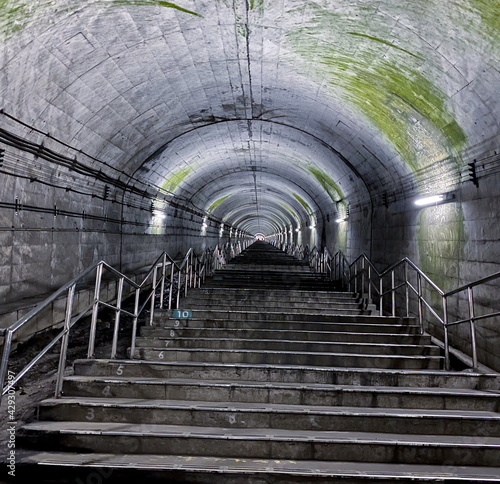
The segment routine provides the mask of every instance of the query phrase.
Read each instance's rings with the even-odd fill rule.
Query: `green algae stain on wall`
[[[233,195],[231,194],[225,196],[220,198],[211,204],[207,211],[209,213],[213,212],[217,206],[218,206],[224,201]]]
[[[7,40],[16,34],[31,25],[44,22],[46,17],[58,6],[57,2],[49,1],[17,0],[0,0],[0,31],[4,40]],[[65,13],[80,8],[77,4],[73,7],[66,7],[58,11],[58,14]]]
[[[180,184],[187,176],[193,172],[193,168],[187,166],[181,168],[169,176],[162,185],[162,189],[172,193]]]
[[[466,136],[447,106],[447,96],[421,72],[423,54],[411,52],[411,45],[406,48],[396,45],[395,41],[383,38],[382,34],[387,27],[380,25],[380,32],[372,32],[377,26],[362,17],[368,12],[357,11],[359,19],[355,21],[316,5],[311,19],[306,25],[288,33],[288,40],[294,52],[302,58],[308,74],[329,82],[331,88],[340,98],[354,106],[392,143],[401,157],[413,171],[432,161],[448,157],[456,158],[467,142]],[[417,124],[420,126],[416,130],[411,127]]]
[[[293,195],[296,199],[302,206],[306,211],[307,214],[311,216],[313,213],[312,209],[311,208],[307,202],[299,195],[295,193],[293,193]]]
[[[334,181],[331,177],[319,169],[314,167],[308,167],[308,169],[328,194],[332,200],[332,201],[336,202],[343,198],[344,198],[342,191],[338,185]]]
[[[55,17],[61,17],[66,14],[75,12],[87,6],[90,8],[98,6],[101,7],[138,6],[161,7],[173,9],[195,16],[201,17],[201,15],[185,8],[175,3],[157,0],[104,0],[98,1],[84,5],[80,2],[75,1],[73,6],[69,6],[65,3],[55,0],[42,1],[26,0],[0,0],[0,32],[4,40],[8,40],[17,33],[24,30],[32,25],[42,25],[46,24]]]
[[[175,9],[180,11],[186,13],[196,16],[201,17],[201,15],[195,12],[182,7],[176,4],[171,2],[152,0],[112,0],[110,3],[114,6],[156,6]]]
[[[457,280],[460,276],[459,261],[464,259],[465,229],[462,209],[459,204],[447,204],[434,207],[430,207],[420,210],[417,231],[418,248],[420,260],[419,267],[443,290],[449,290],[458,285]],[[434,296],[433,303],[440,304],[440,297]]]

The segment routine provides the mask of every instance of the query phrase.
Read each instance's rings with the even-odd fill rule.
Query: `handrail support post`
[[[468,292],[469,317],[470,321],[471,341],[472,348],[473,370],[477,371],[478,367],[477,344],[476,339],[475,318],[474,303],[473,288],[470,286],[467,288]]]
[[[115,316],[115,322],[113,335],[111,355],[111,359],[115,359],[117,354],[117,347],[118,343],[119,329],[121,313],[121,308],[123,295],[124,279],[125,278],[121,277],[118,283],[117,298],[117,302]]]
[[[96,282],[94,296],[94,302],[93,306],[91,324],[87,357],[89,359],[95,358],[95,342],[97,327],[97,321],[100,298],[100,294],[102,278],[103,270],[103,263],[100,263],[97,268],[96,275]]]
[[[63,381],[66,364],[68,344],[69,342],[69,335],[71,324],[72,311],[76,285],[75,283],[68,289],[64,325],[64,332],[61,343],[61,349],[58,367],[56,386],[55,398],[60,398],[62,391]]]

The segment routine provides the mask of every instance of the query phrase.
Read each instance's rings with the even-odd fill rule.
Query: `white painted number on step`
[[[165,344],[166,347],[168,347],[170,343],[170,341],[166,341]]]
[[[90,421],[94,420],[95,416],[94,411],[94,409],[90,408],[86,417],[87,420]]]
[[[180,324],[180,321],[178,320],[176,320],[174,324],[177,328]]]
[[[111,391],[110,386],[107,386],[103,389],[102,394],[107,397],[111,396]]]
[[[172,330],[170,332],[170,337],[174,337],[175,336],[175,332],[176,331]]]
[[[119,365],[119,366],[116,371],[116,373],[118,376],[122,376],[123,374],[123,367],[124,369],[123,365]]]
[[[163,352],[164,351],[160,352],[158,356],[160,358],[158,359],[162,359],[164,358],[164,354]]]

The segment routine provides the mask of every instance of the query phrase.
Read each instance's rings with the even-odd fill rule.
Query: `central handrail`
[[[327,278],[341,282],[347,280],[347,287],[362,297],[366,296],[369,302],[374,298],[378,299],[379,315],[384,316],[384,297],[391,295],[390,312],[392,316],[396,317],[396,295],[398,290],[404,288],[406,316],[410,317],[410,299],[412,294],[416,296],[418,308],[417,312],[421,333],[424,333],[424,308],[425,306],[443,327],[444,335],[445,369],[450,370],[450,356],[449,327],[467,323],[470,325],[473,370],[477,370],[479,365],[477,351],[475,322],[500,316],[500,311],[494,311],[481,315],[476,315],[474,295],[473,288],[500,279],[500,272],[495,273],[447,292],[444,291],[413,262],[407,256],[394,263],[382,271],[379,271],[364,252],[349,264],[345,256],[341,251],[337,251],[333,257],[327,249],[320,250],[316,247],[310,250],[308,246],[302,246],[291,244],[279,244],[280,248],[286,252],[298,258],[308,258],[310,266],[317,272],[323,273]],[[448,304],[451,297],[467,290],[467,302],[468,312],[467,316],[451,321]],[[424,283],[441,298],[442,310],[441,316],[428,300],[424,291]],[[414,272],[416,279],[416,287],[412,282],[409,274],[410,270]],[[396,273],[402,269],[404,274],[398,278],[402,281],[396,284]],[[384,280],[390,276],[389,287],[384,287]]]
[[[228,243],[221,247],[217,246],[213,249],[205,249],[200,256],[190,247],[179,265],[168,253],[164,252],[153,263],[141,282],[136,281],[102,260],[90,266],[58,289],[8,328],[3,330],[4,338],[3,352],[0,367],[0,404],[3,395],[11,391],[24,376],[61,340],[61,345],[57,375],[55,397],[59,398],[61,394],[71,327],[91,311],[92,315],[89,336],[87,359],[95,358],[95,346],[99,308],[104,307],[115,311],[115,318],[110,359],[116,358],[120,321],[122,314],[132,317],[132,333],[129,359],[134,359],[136,341],[138,318],[150,303],[149,325],[153,324],[157,295],[159,291],[159,308],[163,310],[166,283],[168,286],[168,309],[172,309],[176,276],[177,288],[176,308],[179,308],[181,292],[186,296],[189,288],[200,287],[206,276],[212,274],[234,256],[239,254],[250,242],[246,241],[234,244]],[[44,348],[16,375],[8,373],[8,368],[14,335],[41,314],[45,309],[66,294],[66,303],[63,330]],[[95,272],[94,299],[74,317],[74,303],[77,284],[88,280],[89,276]],[[108,272],[116,278],[116,296],[113,304],[101,297],[104,270]],[[134,311],[128,311],[122,308],[125,284],[131,287],[131,291],[134,295]],[[141,307],[139,301],[146,290]]]

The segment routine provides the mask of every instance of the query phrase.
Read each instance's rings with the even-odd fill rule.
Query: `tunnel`
[[[500,19],[497,0],[344,0],[332,1],[260,0],[179,0],[175,3],[155,0],[5,0],[0,3],[1,66],[0,73],[0,294],[2,327],[10,325],[38,298],[47,295],[96,261],[103,260],[122,271],[135,272],[149,265],[164,249],[174,257],[186,252],[259,238],[278,244],[341,251],[350,262],[363,253],[381,270],[406,256],[445,292],[499,271],[500,121]],[[500,371],[498,321],[490,319],[478,324],[477,335],[481,362]],[[486,285],[479,300],[481,308],[494,309],[499,285],[493,280]],[[468,328],[458,329],[453,343],[468,353]],[[465,304],[465,298],[456,301],[457,310]]]

